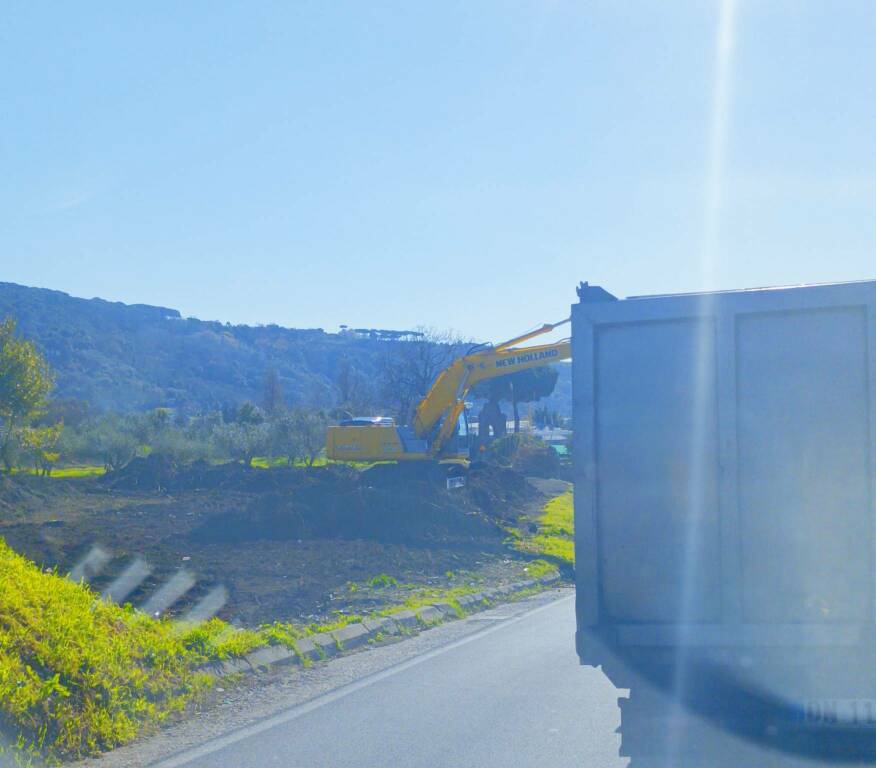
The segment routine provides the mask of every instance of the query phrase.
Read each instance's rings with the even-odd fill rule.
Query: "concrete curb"
[[[333,631],[308,636],[297,641],[295,651],[283,646],[266,646],[255,650],[241,657],[211,664],[202,670],[219,677],[232,674],[246,673],[310,661],[322,660],[337,654],[358,648],[379,640],[381,636],[408,633],[412,630],[429,628],[445,621],[461,618],[456,609],[450,602],[437,602],[432,605],[423,606],[416,610],[401,610],[387,616],[350,624]],[[463,610],[463,616],[487,609],[503,599],[540,586],[548,587],[561,581],[560,575],[542,577],[537,580],[527,580],[462,596],[456,601]]]
[[[426,625],[440,623],[445,615],[435,606],[427,605],[418,609],[416,613],[421,622]]]

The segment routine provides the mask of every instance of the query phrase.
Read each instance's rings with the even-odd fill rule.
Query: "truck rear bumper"
[[[638,629],[628,625],[579,629],[576,635],[576,646],[581,664],[600,667],[616,686],[626,688],[644,680],[665,688],[694,674],[735,681],[741,686],[767,691],[784,699],[802,701],[810,699],[876,699],[876,649],[872,628],[860,626],[815,625],[738,627],[731,631],[684,634],[676,627],[666,627],[656,634],[647,624]]]
[[[626,647],[745,647],[853,647],[861,644],[865,635],[860,625],[796,624],[689,625],[628,624],[615,627],[618,645]]]

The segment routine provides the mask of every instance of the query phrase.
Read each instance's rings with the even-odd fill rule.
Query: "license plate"
[[[863,728],[876,728],[876,699],[814,699],[805,701],[802,707],[802,719],[805,725],[826,727],[837,726]]]

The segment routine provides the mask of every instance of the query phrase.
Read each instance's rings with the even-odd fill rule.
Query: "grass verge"
[[[449,587],[423,587],[413,584],[400,583],[394,578],[385,574],[380,574],[362,584],[372,587],[376,585],[392,591],[392,596],[388,598],[389,605],[364,615],[351,613],[336,613],[331,621],[301,625],[289,622],[276,622],[262,626],[254,630],[238,630],[235,636],[252,647],[267,645],[283,645],[298,654],[297,641],[310,635],[329,632],[369,618],[386,617],[403,610],[416,611],[425,606],[440,602],[446,602],[453,606],[459,616],[464,616],[467,612],[458,601],[461,597],[482,591],[484,586],[474,584]],[[528,562],[524,570],[528,578],[536,579],[557,573],[557,566],[541,559]],[[351,583],[346,586],[352,592],[357,592],[361,585]]]
[[[101,465],[58,465],[52,468],[49,479],[70,479],[90,477],[98,477],[106,474],[106,468]],[[296,468],[323,467],[332,464],[344,464],[360,469],[367,469],[377,463],[387,463],[385,462],[333,462],[320,455],[312,465],[301,459],[295,460],[291,466]],[[287,457],[254,457],[251,464],[252,468],[261,469],[288,468],[289,464]],[[41,476],[41,472],[31,467],[15,467],[11,474],[18,475]],[[219,465],[227,462],[227,459],[215,459],[210,462]]]
[[[401,584],[399,588],[398,602],[391,606],[380,610],[377,615],[384,616],[390,616],[394,613],[406,609],[415,611],[425,606],[440,602],[450,603],[461,618],[466,612],[457,600],[461,597],[481,592],[484,587],[475,585],[464,585],[447,588],[420,587]],[[539,559],[529,562],[524,570],[528,578],[537,579],[549,574],[557,573],[557,567],[543,560]]]
[[[101,599],[87,587],[73,583],[54,573],[47,573],[11,550],[0,538],[0,727],[17,763],[25,763],[31,758],[44,758],[50,762],[92,754],[131,740],[147,725],[158,723],[209,687],[209,678],[195,670],[210,657],[200,647],[203,630],[182,633],[169,622],[154,620],[128,607],[119,607]]]
[[[569,490],[547,501],[537,522],[537,532],[530,537],[516,536],[513,543],[518,550],[541,555],[570,566],[574,565],[573,491]]]
[[[55,478],[68,479],[74,478],[95,477],[105,474],[105,467],[96,465],[62,465],[53,467],[49,479]],[[29,467],[15,468],[11,474],[38,476],[40,473],[33,468]]]

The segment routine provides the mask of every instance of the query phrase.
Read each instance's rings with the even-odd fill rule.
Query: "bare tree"
[[[358,383],[356,375],[348,358],[344,357],[341,360],[338,367],[337,382],[341,405],[345,405],[351,403],[354,398]]]
[[[362,413],[370,411],[373,405],[372,389],[368,382],[353,366],[349,358],[343,357],[339,365],[336,380],[339,398],[334,410],[341,410],[354,413]]]
[[[387,342],[386,352],[380,364],[380,389],[384,401],[391,406],[399,423],[405,424],[409,423],[415,405],[428,391],[438,374],[458,356],[464,352],[469,343],[455,332],[430,328],[417,328],[423,335],[415,340]]]
[[[281,386],[279,376],[276,369],[272,368],[267,372],[264,386],[263,403],[263,407],[266,413],[270,416],[284,409],[285,405]]]

